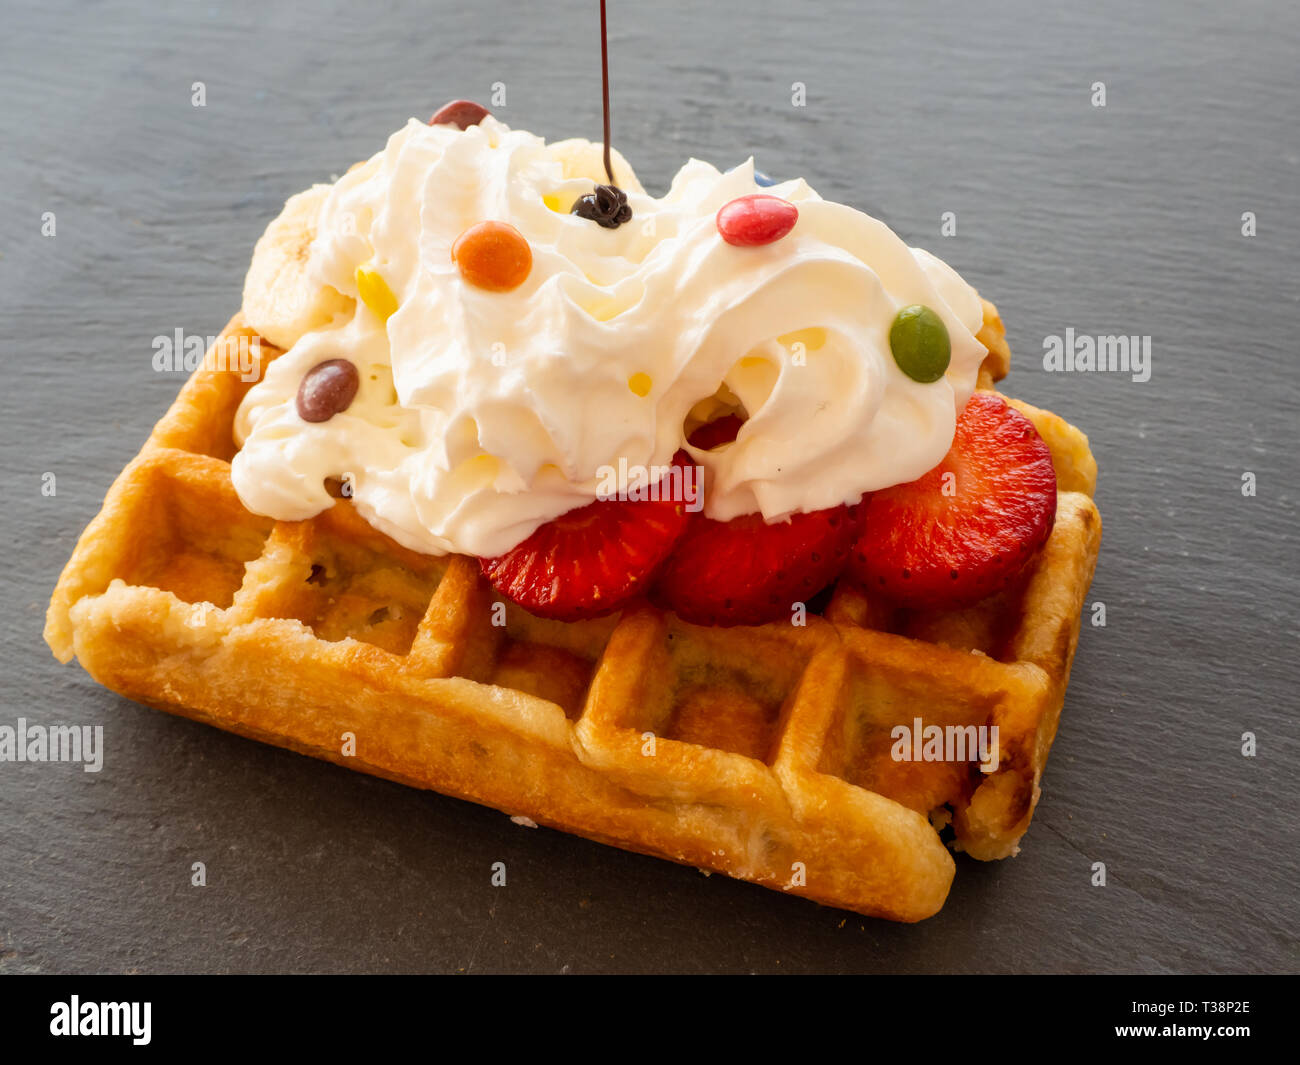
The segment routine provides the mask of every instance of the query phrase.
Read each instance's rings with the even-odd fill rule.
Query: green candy
[[[931,383],[941,379],[950,364],[951,348],[949,334],[940,316],[932,309],[923,305],[911,305],[900,310],[893,321],[889,336],[891,351],[900,369],[912,379],[921,383]]]

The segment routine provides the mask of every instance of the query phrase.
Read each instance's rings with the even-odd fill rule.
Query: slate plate
[[[524,830],[494,812],[355,775],[129,704],[53,661],[38,636],[47,595],[79,531],[182,381],[150,369],[154,336],[217,331],[237,305],[251,245],[287,195],[374,152],[407,116],[505,84],[504,120],[554,137],[600,134],[594,5],[428,4],[208,4],[174,10],[136,0],[91,6],[53,3],[12,13],[0,42],[3,392],[4,539],[11,557],[0,578],[0,721],[105,725],[105,768],[0,763],[0,972],[349,970],[524,971],[1277,971],[1297,968],[1296,487],[1296,353],[1300,147],[1293,124],[1300,17],[1292,5],[1095,4],[1074,6],[819,3],[612,4],[615,139],[655,189],[691,154],[728,166],[753,152],[771,175],[805,174],[823,195],[859,205],[945,258],[1000,304],[1016,356],[1009,388],[1087,429],[1103,470],[1104,549],[1090,602],[1105,604],[1106,627],[1085,627],[1043,800],[1019,858],[989,866],[962,859],[948,908],[919,927],[890,926],[543,830]],[[1065,331],[1151,336],[1151,376],[1045,372],[1043,339]],[[208,887],[190,887],[192,862],[206,862]],[[507,863],[507,887],[490,887],[489,867]],[[957,235],[940,236],[942,212],[955,212]],[[1257,756],[1242,757],[1243,732],[1257,736]],[[791,106],[793,83],[806,85],[806,107]],[[1094,82],[1106,83],[1106,107],[1093,107]],[[40,233],[45,211],[55,212],[56,236]],[[206,107],[191,106],[196,81],[205,82]],[[1257,216],[1257,236],[1241,234],[1246,211]],[[1100,860],[1109,884],[1090,884]]]

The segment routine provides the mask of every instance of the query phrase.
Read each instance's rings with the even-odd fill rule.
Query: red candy
[[[488,110],[475,102],[461,99],[449,102],[437,111],[429,121],[429,125],[453,124],[463,131],[470,126],[477,125],[490,114]]]
[[[798,219],[798,210],[793,204],[781,198],[764,194],[751,194],[734,199],[719,209],[716,218],[717,228],[724,241],[735,246],[758,246],[772,243],[790,233]]]

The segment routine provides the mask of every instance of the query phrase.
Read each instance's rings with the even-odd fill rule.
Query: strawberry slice
[[[1046,541],[1055,519],[1057,485],[1051,454],[1031,422],[994,393],[975,392],[958,420],[952,447],[940,464],[917,480],[876,492],[863,507],[863,533],[853,550],[846,572],[869,590],[880,591],[904,607],[962,607],[1004,588]]]
[[[768,524],[757,513],[722,522],[696,516],[660,572],[653,597],[685,620],[696,624],[729,626],[790,619],[793,603],[806,603],[835,578],[844,565],[859,530],[856,506],[843,505]]]
[[[501,556],[480,559],[481,569],[498,592],[536,616],[567,621],[596,617],[615,611],[649,587],[652,577],[688,525],[687,500],[607,500],[598,500],[564,514],[536,529],[528,538]],[[691,462],[685,452],[678,452],[673,464],[683,466]]]
[[[711,422],[703,424],[694,429],[688,438],[691,445],[702,450],[712,450],[725,444],[734,442],[744,421],[736,414],[727,414]]]

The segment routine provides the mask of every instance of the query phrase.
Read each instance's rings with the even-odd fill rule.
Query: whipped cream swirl
[[[418,552],[495,556],[515,546],[541,524],[607,491],[609,471],[664,468],[682,447],[704,468],[705,514],[720,521],[759,511],[768,521],[849,502],[886,486],[915,479],[937,464],[951,445],[956,416],[972,392],[985,349],[975,336],[983,320],[979,297],[948,265],[922,250],[910,248],[883,223],[845,205],[824,201],[800,178],[760,189],[750,161],[726,173],[692,158],[662,198],[649,197],[620,158],[615,173],[633,210],[632,222],[610,230],[568,212],[602,175],[599,146],[579,140],[551,144],[489,118],[465,131],[411,121],[378,154],[340,179],[324,199],[307,265],[310,280],[356,298],[355,267],[368,262],[383,275],[400,304],[385,324],[358,299],[354,313],[298,340],[247,395],[236,420],[235,487],[248,509],[281,520],[303,520],[333,504],[325,480],[346,477],[357,509],[377,528]],[[532,246],[533,269],[521,287],[506,293],[477,289],[462,280],[449,251],[463,229],[490,218],[512,223]],[[923,385],[902,373],[890,353],[888,331],[898,309],[924,303],[941,315],[952,340],[952,359],[944,379]],[[762,191],[798,204],[799,220],[788,236],[764,247],[732,247],[717,234],[715,212],[735,197]],[[360,371],[361,387],[351,407],[324,423],[306,423],[294,408],[299,382],[312,366],[331,358],[350,358]],[[748,417],[734,442],[709,452],[688,446],[685,434],[718,411],[740,409]]]

